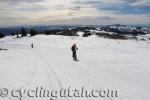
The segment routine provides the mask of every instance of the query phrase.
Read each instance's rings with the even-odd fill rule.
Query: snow
[[[116,40],[99,38],[95,36],[87,37],[77,37],[57,36],[49,35],[51,36],[42,35],[38,35],[33,37],[29,37],[19,38],[8,36],[0,40],[0,48],[9,49],[6,51],[0,51],[0,88],[15,89],[33,89],[41,86],[46,89],[50,89],[67,88],[69,87],[79,89],[84,86],[85,88],[90,90],[95,89],[103,89],[118,90],[118,97],[114,98],[113,97],[105,98],[60,98],[57,100],[121,100],[148,100],[150,97],[150,85],[149,87],[150,79],[150,61],[149,63],[150,55],[150,43],[145,41],[125,40]],[[70,47],[74,43],[76,43],[79,49],[77,52],[77,55],[79,60],[78,62],[72,61],[72,55]],[[21,100],[50,100],[47,98],[30,98],[25,95]],[[4,98],[0,97],[0,100],[19,100],[19,98],[15,98],[10,95]],[[34,48],[32,50],[30,46],[32,42],[34,44]]]

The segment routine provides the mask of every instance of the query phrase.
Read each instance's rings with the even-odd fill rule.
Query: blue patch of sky
[[[128,3],[122,3],[118,4],[96,4],[91,6],[94,7],[98,10],[112,11],[113,12],[116,14],[126,14],[124,15],[129,14],[150,14],[150,7],[136,7],[132,6]]]

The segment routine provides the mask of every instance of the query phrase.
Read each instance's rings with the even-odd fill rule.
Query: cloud
[[[44,6],[32,4],[33,5],[27,5],[16,8],[16,10],[30,12],[39,12],[49,9],[45,7]]]
[[[97,19],[104,20],[116,20],[117,18],[116,17],[108,16],[100,16],[102,17],[97,17]]]
[[[42,2],[46,0],[0,0],[1,3],[16,4],[25,3],[29,3]]]
[[[73,23],[94,24],[98,23],[100,24],[105,23],[103,24],[109,23],[107,24],[114,23],[122,23],[120,24],[127,23],[148,23],[150,19],[150,17],[146,17],[150,14],[149,0],[98,0],[0,0],[0,16],[1,14],[0,21],[0,25],[4,25],[6,24],[10,25],[10,23],[15,25],[16,24],[21,24],[26,23],[26,24],[51,23],[57,24],[62,23]]]
[[[8,20],[6,21],[10,20],[8,21],[12,20],[10,21],[15,21],[18,20],[16,21],[23,20],[27,20],[27,18],[25,17],[11,17],[7,16],[9,17],[1,16],[0,15],[0,19],[3,20]]]
[[[71,2],[76,3],[80,4],[78,3],[83,4],[97,4],[101,3],[114,4],[127,2],[124,0],[75,0]]]

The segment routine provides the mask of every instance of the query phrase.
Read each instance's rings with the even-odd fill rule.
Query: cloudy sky
[[[117,24],[115,23],[124,24],[150,24],[150,0],[0,0],[0,26],[17,25],[25,25],[46,24]]]

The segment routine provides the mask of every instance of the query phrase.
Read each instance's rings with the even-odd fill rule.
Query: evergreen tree
[[[0,33],[0,38],[2,38],[6,36],[2,33]]]
[[[22,37],[27,36],[27,32],[26,32],[25,28],[22,27],[21,30],[21,35]]]
[[[19,38],[19,33],[18,32],[14,33],[16,34],[17,38]]]
[[[13,30],[11,34],[13,37],[15,34],[15,32]]]
[[[49,35],[51,33],[46,29],[44,32],[45,35]]]
[[[31,29],[30,31],[30,35],[33,36],[37,35],[38,34],[36,30],[35,29]]]

